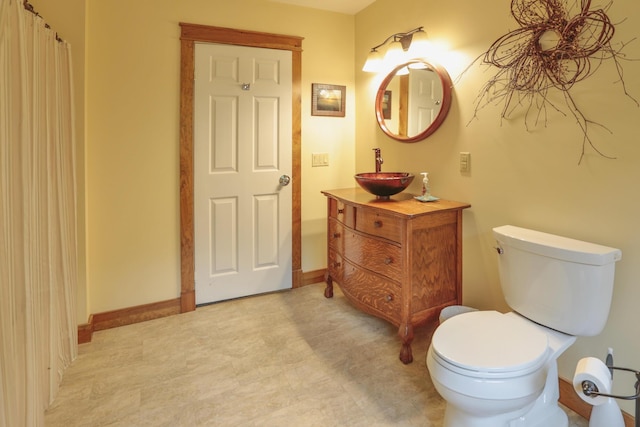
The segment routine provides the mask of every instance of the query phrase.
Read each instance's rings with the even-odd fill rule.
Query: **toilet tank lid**
[[[493,229],[494,236],[498,242],[526,251],[566,261],[592,265],[604,265],[613,263],[621,259],[622,254],[619,249],[537,231],[509,225],[504,225]]]

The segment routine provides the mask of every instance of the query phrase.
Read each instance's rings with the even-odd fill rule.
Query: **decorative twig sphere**
[[[591,10],[591,0],[511,0],[511,13],[521,27],[497,39],[485,53],[478,58],[484,63],[497,67],[499,71],[484,86],[477,100],[476,113],[484,105],[500,100],[505,101],[501,116],[506,120],[515,109],[522,106],[526,107],[525,126],[533,116],[537,122],[542,116],[546,124],[546,106],[561,111],[551,101],[547,91],[551,89],[561,90],[571,113],[576,119],[584,135],[581,160],[585,153],[585,145],[589,144],[598,154],[611,159],[595,147],[588,134],[588,126],[592,124],[605,127],[584,117],[569,91],[577,83],[592,75],[605,59],[613,59],[625,94],[638,103],[627,93],[619,60],[623,55],[612,47],[611,41],[616,31],[606,12],[612,3],[605,8]]]

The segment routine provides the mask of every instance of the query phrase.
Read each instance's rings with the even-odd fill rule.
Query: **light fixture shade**
[[[430,43],[427,36],[426,31],[420,30],[413,34],[411,42],[409,49],[409,56],[412,58],[423,58],[428,56],[430,48]]]
[[[385,54],[384,59],[384,64],[385,68],[393,68],[402,63],[405,62],[405,53],[400,42],[401,41],[393,41],[389,46]]]
[[[372,49],[368,55],[365,63],[361,71],[368,72],[379,72],[382,67],[383,57],[382,53],[375,49]]]

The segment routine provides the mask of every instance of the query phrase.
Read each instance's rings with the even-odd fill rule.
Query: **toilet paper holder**
[[[640,371],[622,367],[608,366],[609,370],[613,373],[614,370],[629,372],[634,373],[636,377],[635,390],[635,394],[626,396],[601,393],[596,385],[592,381],[586,380],[582,382],[582,391],[586,396],[595,397],[599,396],[625,400],[635,400],[635,427],[640,427],[640,420],[638,416],[640,413]]]

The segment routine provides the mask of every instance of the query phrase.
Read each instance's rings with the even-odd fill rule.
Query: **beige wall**
[[[618,160],[605,160],[588,147],[581,165],[577,165],[582,147],[582,134],[573,119],[550,111],[546,125],[526,131],[521,118],[500,122],[500,105],[487,107],[473,120],[475,100],[482,86],[493,73],[489,68],[473,67],[455,84],[453,107],[443,126],[431,138],[415,144],[397,143],[383,135],[373,119],[375,77],[357,70],[356,171],[372,170],[372,147],[381,146],[387,170],[430,172],[432,193],[438,196],[472,203],[472,208],[464,212],[464,235],[463,284],[465,303],[480,308],[506,310],[498,281],[491,228],[503,224],[518,225],[621,248],[623,259],[617,264],[614,296],[608,324],[600,336],[581,339],[560,358],[560,376],[571,379],[578,359],[587,356],[604,357],[608,347],[614,347],[617,365],[640,368],[640,342],[635,331],[640,290],[637,284],[640,273],[640,229],[638,225],[640,169],[635,162],[640,158],[640,147],[637,138],[640,109],[623,92],[612,64],[604,63],[596,75],[577,85],[572,93],[585,114],[610,129],[611,134],[595,126],[589,131],[597,147]],[[465,0],[454,2],[415,0],[379,0],[356,17],[356,69],[361,68],[368,50],[392,33],[424,26],[432,41],[448,46],[448,55],[438,57],[455,79],[466,65],[488,48],[495,39],[518,26],[511,17],[508,2]],[[636,29],[640,20],[640,2],[614,2],[609,12],[613,22],[623,22],[617,26],[614,42],[628,42],[638,35]],[[625,82],[630,93],[640,100],[640,62],[623,61]],[[461,151],[471,152],[471,174],[460,174],[457,157]],[[626,382],[618,375],[615,382],[619,392],[629,394],[633,389],[633,377]],[[624,50],[629,58],[640,58],[640,44],[633,42]],[[625,409],[633,414],[633,405],[625,402]],[[418,179],[411,188],[419,192]]]
[[[354,16],[321,12],[260,0],[164,0],[160,1],[98,0],[87,3],[87,185],[89,313],[96,313],[179,297],[180,284],[179,243],[178,131],[179,127],[179,22],[186,22],[292,35],[303,37],[302,105],[303,255],[303,271],[319,269],[325,266],[324,224],[322,220],[325,210],[320,190],[326,186],[338,187],[346,185],[354,167]],[[310,117],[311,82],[338,84],[348,86],[347,117],[343,119]],[[312,152],[329,152],[330,167],[310,169]]]

